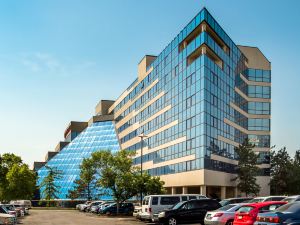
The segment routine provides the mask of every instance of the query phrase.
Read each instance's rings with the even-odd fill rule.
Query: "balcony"
[[[187,66],[188,66],[194,62],[197,58],[204,54],[209,58],[223,70],[223,64],[224,64],[222,60],[210,49],[207,45],[203,44],[193,52],[187,57]]]
[[[181,52],[198,36],[203,32],[207,32],[209,35],[222,50],[228,55],[230,54],[230,49],[225,43],[216,33],[206,22],[203,22],[191,32],[179,45],[179,52]]]

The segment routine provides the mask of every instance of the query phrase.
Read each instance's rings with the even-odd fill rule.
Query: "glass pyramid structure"
[[[115,131],[114,125],[112,121],[107,121],[103,122],[96,122],[89,126],[83,131],[70,143],[65,147],[55,156],[51,160],[47,162],[46,166],[62,171],[62,177],[56,181],[56,185],[59,186],[58,199],[67,199],[68,192],[74,188],[74,181],[79,178],[80,172],[79,168],[83,159],[90,157],[92,153],[101,150],[110,150],[114,152],[119,150],[119,143]],[[37,171],[38,175],[38,180],[37,184],[39,185],[47,174],[48,174],[48,170],[44,167],[43,167]],[[43,189],[40,190],[42,200],[44,197],[42,193]],[[103,196],[102,198],[104,199],[109,196]]]

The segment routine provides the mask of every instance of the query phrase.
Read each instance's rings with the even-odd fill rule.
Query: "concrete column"
[[[188,194],[188,188],[186,187],[182,187],[182,194]]]
[[[176,187],[172,187],[171,190],[172,195],[176,194]]]
[[[234,187],[234,197],[238,197],[239,195],[238,188],[236,187]]]
[[[226,188],[227,187],[223,186],[221,188],[221,198],[222,200],[226,198]]]
[[[204,185],[202,186],[200,186],[200,193],[201,195],[205,195],[206,197],[206,186]]]

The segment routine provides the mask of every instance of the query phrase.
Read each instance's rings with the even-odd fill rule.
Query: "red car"
[[[253,225],[256,220],[258,213],[268,212],[274,210],[279,207],[287,203],[288,202],[278,201],[270,201],[268,202],[252,203],[244,205],[235,213],[235,217],[234,220],[233,225]]]

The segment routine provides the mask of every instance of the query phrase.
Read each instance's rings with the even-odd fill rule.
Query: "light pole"
[[[141,139],[141,143],[140,141],[141,149],[140,164],[141,169],[140,170],[141,175],[141,179],[143,179],[143,148],[144,138],[148,138],[147,137],[143,132],[142,134],[137,137],[140,137]],[[140,193],[140,203],[142,207],[143,195],[143,181],[142,183]]]

